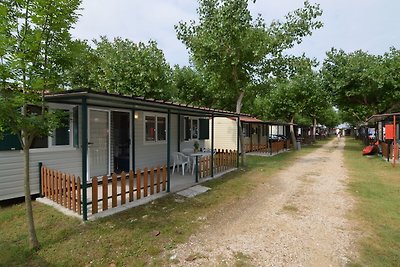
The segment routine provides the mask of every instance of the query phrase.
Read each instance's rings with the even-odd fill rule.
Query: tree
[[[172,85],[172,71],[164,56],[163,52],[157,46],[156,42],[150,40],[147,44],[140,42],[137,44],[127,39],[115,38],[112,42],[105,37],[101,37],[100,40],[94,40],[94,48],[89,47],[87,43],[83,41],[76,43],[75,48],[78,52],[75,56],[74,66],[77,66],[70,72],[71,88],[91,88],[95,90],[105,90],[112,93],[119,93],[168,100],[173,96]],[[76,55],[81,55],[81,57],[76,57]]]
[[[31,248],[38,249],[39,245],[35,231],[30,193],[29,160],[29,150],[34,139],[41,136],[48,136],[53,128],[60,123],[60,116],[48,110],[44,104],[44,93],[53,90],[61,85],[63,78],[62,74],[67,67],[64,60],[64,53],[67,48],[71,38],[69,32],[71,26],[76,20],[78,16],[76,12],[80,4],[80,0],[3,0],[0,5],[0,11],[6,20],[1,19],[0,29],[1,43],[0,47],[1,67],[1,84],[0,99],[2,104],[0,108],[0,127],[2,131],[7,131],[18,136],[24,152],[24,169],[25,173],[24,184],[29,237],[29,244]],[[29,105],[36,105],[41,107],[41,112],[33,112]]]
[[[274,21],[268,28],[260,15],[254,21],[248,9],[248,0],[199,0],[199,7],[197,11],[199,18],[198,25],[194,21],[188,22],[181,22],[176,26],[177,36],[184,43],[188,49],[195,68],[211,81],[214,97],[222,99],[220,108],[235,109],[237,113],[241,112],[242,104],[244,97],[263,76],[267,76],[268,64],[272,58],[278,57],[286,49],[293,47],[295,43],[300,43],[303,37],[311,34],[312,30],[321,27],[322,23],[314,20],[322,13],[317,5],[311,5],[305,1],[304,7],[286,16],[286,22]],[[243,145],[243,135],[241,139]]]
[[[327,53],[327,57],[324,61],[322,71],[324,85],[329,91],[332,96],[334,103],[349,123],[357,125],[373,114],[386,112],[399,109],[398,103],[400,99],[400,89],[399,84],[400,78],[398,73],[399,67],[400,52],[393,48],[382,56],[371,55],[360,50],[350,53],[346,53],[342,50],[333,49]]]
[[[214,98],[207,85],[208,83],[205,79],[199,72],[192,68],[187,66],[181,67],[175,65],[173,72],[173,84],[175,95],[176,100],[182,103],[190,103],[194,105],[203,106],[215,106],[216,99]]]
[[[313,133],[315,137],[315,130],[318,118],[323,118],[322,114],[331,106],[328,95],[322,86],[320,75],[311,69],[316,66],[316,62],[301,56],[291,68],[293,71],[291,75],[284,79],[275,79],[276,85],[266,97],[259,99],[256,105],[262,107],[262,111],[265,117],[269,119],[275,119],[287,121],[291,122],[290,129],[292,143],[295,144],[296,140],[293,124],[296,122],[295,119],[300,116],[303,120],[308,118],[313,125]]]
[[[78,89],[96,89],[99,87],[98,82],[98,66],[100,66],[100,61],[99,57],[95,54],[95,49],[90,46],[86,40],[75,40],[71,42],[68,50],[69,54],[66,55],[71,64],[71,68],[67,69],[65,75],[67,78],[65,82],[65,87],[69,88]]]

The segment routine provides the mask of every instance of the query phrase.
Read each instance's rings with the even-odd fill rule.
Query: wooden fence
[[[213,162],[214,174],[217,173],[225,171],[231,168],[236,168],[237,164],[237,151],[227,150],[222,150],[218,149],[216,154],[213,157]],[[200,157],[198,164],[198,173],[200,178],[203,178],[211,175],[211,156]]]
[[[273,142],[269,145],[265,144],[247,144],[245,145],[245,149],[246,153],[248,152],[252,152],[271,153],[277,153],[283,150],[288,149],[289,149],[291,144],[290,140],[280,140],[282,141],[277,141]]]
[[[111,207],[113,208],[119,205],[123,205],[129,202],[140,199],[166,190],[167,182],[167,168],[165,164],[163,167],[151,168],[144,168],[143,172],[138,168],[135,175],[132,170],[128,173],[122,172],[119,178],[116,174],[112,174],[111,181],[111,186],[109,183],[109,176],[102,176],[101,181],[96,177],[92,177],[92,201],[87,204],[92,204],[92,214],[95,214],[99,212],[99,205],[101,202],[101,210],[104,211],[109,208],[109,199],[111,199]]]
[[[286,141],[279,141],[275,142],[272,142],[271,147],[271,152],[273,153],[277,153],[283,150],[284,150],[285,142]]]
[[[382,153],[382,157],[387,160],[388,158],[389,160],[389,145],[387,143],[383,142],[381,144]]]
[[[62,173],[59,171],[53,170],[42,165],[41,170],[41,186],[42,194],[47,198],[81,215],[81,188],[80,177],[76,177],[73,175]]]

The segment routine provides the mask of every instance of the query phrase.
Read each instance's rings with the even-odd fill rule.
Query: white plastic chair
[[[190,168],[190,157],[183,154],[184,153],[179,152],[175,152],[171,154],[174,161],[173,164],[173,168],[172,173],[174,173],[175,169],[175,167],[179,168],[180,165],[182,169],[182,175],[184,176],[185,167]]]
[[[189,170],[192,169],[192,175],[194,171],[195,159],[195,157],[191,156],[194,152],[193,148],[185,148],[181,150],[182,153],[188,156],[189,156],[190,160],[189,165]]]

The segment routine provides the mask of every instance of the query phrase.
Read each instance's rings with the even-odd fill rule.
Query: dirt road
[[[212,219],[210,223],[204,225],[201,231],[191,237],[188,243],[178,246],[171,254],[178,266],[232,266],[239,263],[249,266],[345,266],[349,259],[356,256],[354,247],[355,239],[352,223],[346,218],[353,206],[353,201],[350,195],[346,192],[347,176],[343,163],[343,156],[344,138],[338,142],[336,139],[331,141],[311,154],[299,158],[288,168],[282,171],[270,181],[258,187],[252,197]]]

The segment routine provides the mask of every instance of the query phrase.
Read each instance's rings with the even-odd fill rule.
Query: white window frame
[[[184,141],[187,142],[196,140],[197,142],[199,139],[200,127],[200,123],[199,118],[196,117],[184,116],[184,126],[183,124],[184,130]],[[190,123],[190,137],[189,139],[185,139],[186,137],[186,118],[188,118]],[[193,121],[197,121],[197,138],[193,138]]]
[[[168,135],[168,131],[167,133],[168,126],[167,115],[165,114],[157,113],[143,112],[143,140],[144,144],[148,145],[155,144],[165,144],[167,143]],[[155,117],[155,140],[153,141],[147,141],[146,138],[146,117],[148,116]],[[165,140],[158,140],[158,118],[164,118],[165,120]]]
[[[185,142],[193,141],[197,141],[199,140],[200,130],[200,122],[199,118],[195,117],[188,116],[184,116],[183,119],[183,130],[184,128],[183,135],[184,135],[183,138]],[[188,118],[190,123],[190,135],[189,139],[185,139],[186,137],[186,118]],[[193,121],[197,121],[197,138],[193,138]]]
[[[31,153],[36,153],[52,151],[65,151],[74,150],[78,149],[73,147],[73,114],[72,114],[74,106],[69,105],[57,104],[49,104],[48,106],[49,110],[67,110],[69,113],[69,145],[54,145],[52,144],[53,140],[53,136],[51,135],[48,136],[48,147],[38,148],[30,148]]]
[[[73,108],[71,107],[66,107],[64,108],[51,108],[51,110],[64,110],[68,112],[69,114],[68,118],[69,122],[69,144],[67,145],[53,145],[53,141],[54,137],[53,136],[55,133],[56,129],[54,129],[52,135],[49,136],[48,144],[48,148],[72,148],[73,146]]]

